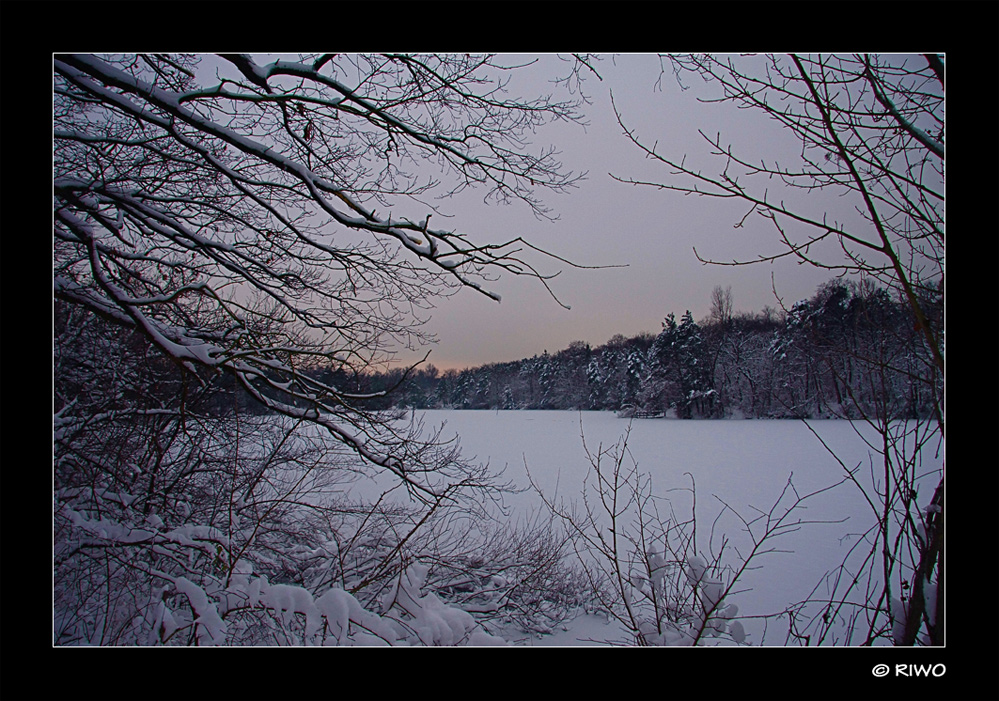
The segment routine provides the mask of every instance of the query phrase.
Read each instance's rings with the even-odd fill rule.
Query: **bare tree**
[[[369,461],[394,472],[416,491],[433,494],[433,489],[400,467],[405,443],[389,439],[367,440],[386,428],[349,409],[353,396],[309,378],[301,370],[319,359],[334,365],[368,365],[382,358],[389,341],[412,345],[423,340],[416,322],[430,299],[457,284],[489,293],[479,281],[490,269],[544,278],[518,253],[529,245],[519,239],[497,244],[475,244],[468,235],[430,227],[431,207],[418,216],[401,214],[401,206],[418,202],[439,183],[407,168],[427,160],[435,161],[451,181],[443,185],[445,196],[476,184],[489,187],[487,197],[525,202],[541,215],[546,211],[533,193],[536,185],[561,190],[573,183],[548,151],[538,157],[521,155],[522,136],[546,120],[573,118],[571,105],[548,100],[517,102],[501,98],[501,86],[481,76],[494,65],[488,57],[326,56],[258,65],[250,56],[225,56],[234,69],[206,88],[196,76],[196,58],[141,55],[128,57],[56,56],[55,147],[56,297],[146,334],[162,353],[193,373],[219,370],[233,374],[247,391],[276,411],[317,421]]]
[[[270,600],[248,595],[250,572],[285,586],[317,587],[335,583],[370,604],[388,581],[426,582],[434,572],[415,574],[415,551],[450,567],[474,541],[442,539],[438,524],[454,520],[452,509],[474,510],[505,487],[487,469],[463,461],[454,446],[389,413],[365,410],[365,395],[317,378],[321,370],[355,374],[429,340],[420,325],[435,298],[466,287],[498,300],[487,281],[506,273],[548,282],[535,263],[549,256],[518,237],[492,243],[432,224],[438,200],[477,187],[488,201],[522,203],[540,217],[553,217],[538,193],[570,189],[579,176],[564,170],[554,150],[530,151],[529,136],[546,122],[578,119],[575,102],[545,96],[521,99],[506,92],[511,67],[488,55],[322,55],[273,60],[244,55],[56,55],[54,59],[54,292],[57,313],[55,386],[57,642],[250,642],[288,635],[289,616],[305,616],[302,640],[318,635],[312,608],[281,608],[278,588]],[[328,492],[347,476],[389,474],[412,500],[406,507],[387,497],[372,504],[350,504]],[[334,551],[338,566],[321,573],[300,552]],[[290,423],[275,427],[244,416],[249,403]],[[541,541],[523,534],[523,550],[550,555]],[[183,623],[171,597],[188,602]],[[252,619],[237,630],[230,621],[246,614]],[[410,591],[413,617],[420,596]]]
[[[711,304],[710,319],[715,323],[723,326],[727,324],[732,320],[733,314],[733,303],[731,285],[724,289],[720,286],[715,286],[712,291],[711,298]]]
[[[943,562],[944,476],[920,473],[920,454],[941,445],[944,433],[943,377],[944,373],[943,321],[945,100],[945,63],[938,55],[855,55],[727,57],[692,55],[662,57],[681,84],[694,75],[722,92],[706,102],[726,102],[763,113],[796,136],[802,148],[794,163],[750,160],[716,134],[701,133],[711,154],[718,159],[719,169],[709,174],[690,166],[685,158],[668,155],[626,126],[626,118],[619,114],[618,121],[633,144],[669,169],[671,177],[663,183],[620,178],[624,182],[681,193],[740,201],[748,208],[735,227],[752,226],[754,214],[772,226],[782,250],[743,261],[702,260],[719,265],[743,265],[786,258],[844,275],[855,275],[878,282],[906,303],[917,335],[906,358],[869,358],[872,387],[888,362],[897,371],[913,360],[922,365],[918,374],[933,399],[933,422],[900,423],[892,412],[888,386],[881,386],[882,411],[864,415],[883,439],[871,449],[881,464],[873,467],[873,486],[865,480],[861,489],[871,506],[875,527],[863,536],[867,548],[862,573],[835,587],[812,619],[816,640],[826,640],[829,622],[850,608],[864,619],[861,626],[853,615],[846,642],[868,644],[884,636],[899,644],[943,644]],[[843,196],[860,220],[835,220],[815,194],[823,191]],[[933,478],[932,495],[917,493]],[[834,243],[840,257],[830,256],[827,242]],[[853,479],[859,466],[843,466]]]

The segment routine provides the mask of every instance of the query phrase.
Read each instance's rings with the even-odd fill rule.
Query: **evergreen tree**
[[[640,396],[647,409],[655,411],[674,409],[678,418],[691,418],[694,414],[703,415],[710,413],[713,391],[709,360],[700,328],[687,310],[678,325],[672,312],[663,321],[663,329],[650,348],[648,356],[648,373]]]
[[[608,395],[609,385],[606,374],[608,370],[612,370],[614,365],[608,366],[608,362],[611,358],[612,352],[606,352],[593,355],[585,370],[589,391],[588,402],[589,408],[598,410],[606,408],[609,399]]]
[[[711,385],[711,380],[709,360],[700,327],[693,319],[688,309],[677,328],[674,355],[679,381],[680,397],[677,403],[678,415],[682,418],[690,418],[695,414],[703,416],[710,412],[711,401],[714,391]]]

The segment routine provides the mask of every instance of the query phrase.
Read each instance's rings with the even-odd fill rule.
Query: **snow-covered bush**
[[[576,602],[562,558],[563,543],[549,539],[542,524],[519,528],[469,516],[477,508],[458,495],[426,507],[384,492],[372,503],[345,493],[358,482],[353,458],[306,425],[274,417],[163,415],[137,422],[133,418],[108,416],[85,423],[67,408],[59,414],[56,452],[54,641],[58,644],[126,645],[169,644],[217,645],[502,644],[487,631],[512,625],[533,631],[561,620]]]
[[[774,550],[773,540],[802,526],[797,513],[810,495],[798,495],[790,478],[772,505],[748,520],[723,503],[708,533],[699,532],[695,485],[683,490],[691,495],[689,510],[677,511],[673,499],[654,492],[650,474],[642,472],[628,450],[629,428],[614,446],[590,449],[582,438],[589,465],[580,503],[556,503],[535,487],[544,502],[571,539],[592,596],[588,606],[620,624],[628,637],[607,642],[634,645],[692,646],[710,644],[752,644],[740,619],[737,597],[739,578],[763,555]],[[742,533],[740,547],[733,547],[729,535],[715,531],[721,515],[731,513]]]
[[[356,455],[306,421],[241,412],[231,391],[180,399],[170,388],[184,386],[169,364],[146,363],[147,344],[85,315],[70,313],[59,318],[57,341],[57,399],[61,404],[54,418],[54,640],[57,644],[126,645],[431,644],[495,643],[482,625],[535,630],[561,620],[576,601],[562,557],[563,543],[552,538],[544,523],[505,525],[490,501],[502,487],[481,467],[466,465],[463,478],[448,485],[430,505],[408,497],[398,484],[379,488]]]

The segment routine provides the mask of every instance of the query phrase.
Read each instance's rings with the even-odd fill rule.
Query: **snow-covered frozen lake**
[[[589,464],[581,435],[592,453],[617,443],[631,425],[628,447],[640,471],[650,474],[655,495],[669,497],[679,513],[690,508],[690,473],[696,482],[698,526],[706,533],[723,507],[722,500],[747,518],[774,505],[790,476],[800,496],[842,482],[845,469],[801,421],[620,419],[610,412],[531,411],[419,411],[427,428],[444,425],[442,437],[457,436],[465,456],[505,470],[504,477],[527,488],[528,472],[548,497],[578,501]],[[768,554],[757,562],[762,568],[743,574],[741,592],[730,597],[744,616],[775,613],[808,595],[826,572],[839,565],[857,537],[874,523],[874,513],[856,485],[845,483],[808,500],[800,519],[820,522],[805,525],[774,543],[786,552]],[[857,475],[866,484],[877,482],[882,460],[863,439],[877,443],[874,429],[861,422],[827,420],[808,423],[848,468],[861,467]],[[923,501],[929,501],[943,461],[943,447],[934,445],[922,451],[920,472],[926,475]],[[749,643],[784,644],[784,631],[768,630],[765,640],[762,620],[744,619]],[[510,497],[511,519],[543,507],[537,495],[528,490]],[[572,631],[539,642],[543,644],[579,644],[574,638],[597,635],[593,621],[580,621]],[[715,526],[736,544],[740,544],[740,522],[727,514]],[[615,638],[610,630],[604,637]]]

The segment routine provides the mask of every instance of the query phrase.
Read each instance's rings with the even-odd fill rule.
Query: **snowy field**
[[[841,482],[845,470],[801,421],[701,420],[640,419],[632,421],[628,447],[640,471],[651,475],[654,494],[670,498],[678,513],[690,513],[690,473],[696,482],[698,528],[706,534],[725,503],[749,519],[756,508],[769,511],[790,477],[800,496]],[[457,436],[465,456],[504,470],[504,477],[528,488],[528,472],[549,499],[578,501],[589,464],[581,435],[591,453],[619,442],[630,422],[606,412],[530,411],[420,411],[427,429],[444,425],[442,437]],[[859,533],[868,529],[875,519],[857,485],[845,483],[809,499],[797,518],[814,521],[774,542],[783,552],[767,554],[756,563],[762,568],[743,574],[738,592],[728,598],[739,606],[740,616],[772,614],[807,596],[827,572],[840,564]],[[858,475],[867,485],[875,481],[881,458],[864,441],[877,438],[872,428],[860,422],[826,420],[808,422],[847,467],[860,467]],[[620,633],[602,618],[583,615],[559,635],[516,641],[523,645],[584,645],[597,640],[620,639]],[[748,644],[784,645],[787,625],[772,620],[765,631],[763,619],[744,618]],[[943,460],[943,448],[923,450],[921,472],[925,476],[925,501],[929,499]],[[537,494],[527,490],[510,498],[511,518],[520,518],[543,507]],[[736,545],[746,545],[741,523],[727,513],[714,526]]]

